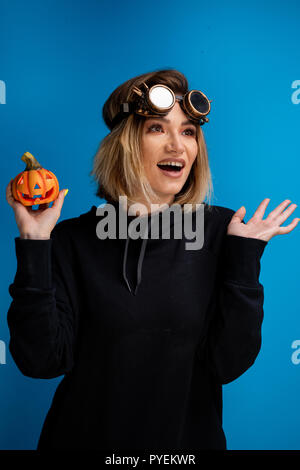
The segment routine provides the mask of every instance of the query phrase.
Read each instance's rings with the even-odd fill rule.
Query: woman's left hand
[[[291,200],[286,200],[279,204],[264,220],[263,218],[265,211],[270,199],[266,197],[260,204],[251,219],[247,223],[243,223],[242,221],[245,215],[246,211],[245,207],[243,206],[235,212],[227,228],[227,234],[250,238],[254,238],[266,241],[269,241],[273,236],[289,233],[296,227],[300,219],[300,218],[296,218],[288,225],[283,227],[279,227],[293,212],[297,206],[296,204],[292,204],[284,211],[285,208],[290,204]]]

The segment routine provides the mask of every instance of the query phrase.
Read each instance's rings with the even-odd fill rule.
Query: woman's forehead
[[[157,120],[163,122],[167,124],[172,124],[173,120],[166,117],[156,116],[158,117],[150,117],[146,118],[145,122],[148,122],[152,120]],[[192,121],[186,116],[186,119],[180,123],[178,124],[181,125],[194,125],[196,128],[196,124]]]

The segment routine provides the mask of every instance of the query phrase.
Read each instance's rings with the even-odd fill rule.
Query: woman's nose
[[[184,151],[184,147],[180,137],[174,134],[170,135],[167,145],[167,150],[170,151],[175,151],[178,153],[183,153]]]

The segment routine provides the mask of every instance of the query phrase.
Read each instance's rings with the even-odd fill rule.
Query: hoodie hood
[[[128,215],[122,205],[121,206],[117,200],[116,202],[110,203],[115,207],[117,218],[117,228],[119,225],[119,216],[120,210],[127,219],[127,236],[124,249],[122,271],[123,279],[132,295],[136,295],[140,284],[142,280],[142,273],[143,263],[148,243],[151,243],[151,226],[157,223],[159,228],[158,234],[159,240],[164,232],[162,225],[162,212],[169,210],[169,206],[165,209],[156,212],[152,214],[148,214],[140,216],[132,215]],[[138,257],[136,261],[136,265],[137,281],[135,287],[131,287],[128,280],[127,275],[128,249],[131,238],[130,225],[132,221],[136,221],[137,225],[134,224],[141,233],[139,237],[142,241]],[[172,217],[170,217],[170,233],[174,225],[174,221]]]
[[[116,223],[117,235],[119,232],[119,223],[121,218],[127,222],[127,230],[123,255],[122,274],[124,281],[129,291],[132,295],[136,295],[140,284],[142,280],[143,263],[148,244],[154,243],[158,240],[164,241],[162,240],[168,240],[162,238],[164,233],[170,231],[170,237],[172,237],[174,233],[174,221],[173,210],[169,206],[153,213],[140,216],[130,215],[118,201],[106,203],[114,206],[116,214]],[[136,240],[136,237],[131,237],[133,231],[131,223],[136,220],[133,225],[137,232],[141,232],[138,237],[142,241],[137,259],[136,260],[136,276],[137,280],[135,286],[130,286],[130,284],[127,276],[128,256],[130,240]],[[162,214],[166,211],[171,211],[170,218],[170,223],[163,225]],[[155,228],[155,239],[151,229],[154,225],[159,229]],[[96,206],[93,206],[94,210],[96,215]]]

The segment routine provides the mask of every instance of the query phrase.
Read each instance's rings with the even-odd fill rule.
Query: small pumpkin
[[[30,206],[48,203],[56,199],[59,193],[59,184],[55,175],[50,171],[43,168],[31,153],[25,152],[21,158],[26,164],[25,170],[17,175],[14,179],[12,185],[12,191],[13,197],[25,206]]]

